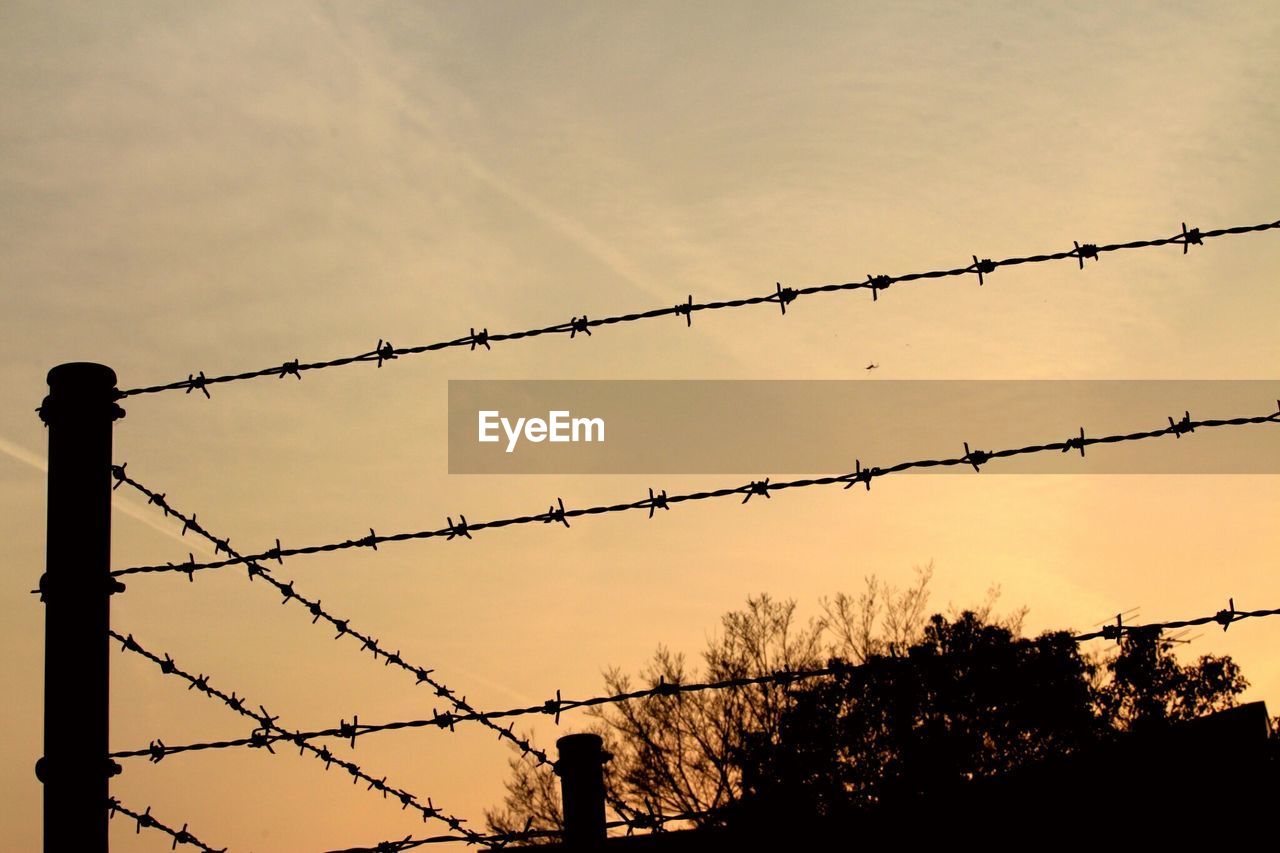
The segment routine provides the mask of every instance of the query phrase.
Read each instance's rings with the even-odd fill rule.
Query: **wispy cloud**
[[[642,292],[665,298],[668,294],[658,290],[651,279],[641,273],[629,257],[608,241],[600,237],[580,219],[554,207],[492,168],[469,150],[458,145],[448,145],[447,152],[470,176],[526,213],[626,282]],[[335,44],[341,48],[353,66],[363,73],[366,84],[374,86],[398,112],[402,121],[421,135],[429,138],[436,135],[435,126],[423,105],[389,74],[376,65],[377,52],[357,47],[350,42],[356,29],[319,13]],[[446,101],[457,104],[470,104],[467,96],[447,81],[435,77],[432,86],[448,90],[441,95]],[[424,73],[427,69],[419,67],[417,73]]]

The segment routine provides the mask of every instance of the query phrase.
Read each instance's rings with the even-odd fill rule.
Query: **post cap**
[[[117,377],[114,371],[105,365],[88,362],[70,362],[55,366],[48,372],[47,381],[51,389],[59,391],[91,391],[115,388]]]
[[[47,379],[50,389],[42,404],[36,410],[43,423],[48,426],[55,421],[66,422],[70,419],[105,417],[113,421],[124,417],[125,411],[115,402],[120,395],[116,388],[117,377],[112,369],[104,365],[85,362],[73,362],[57,365],[48,372]]]
[[[603,749],[603,740],[600,735],[589,733],[580,733],[562,736],[555,742],[561,759],[570,762],[593,758],[601,760]]]

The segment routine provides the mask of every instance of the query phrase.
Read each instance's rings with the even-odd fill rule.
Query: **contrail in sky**
[[[212,554],[211,548],[198,540],[187,540],[171,526],[165,525],[156,520],[155,513],[147,510],[117,495],[112,502],[113,509],[168,537],[182,542],[190,550],[199,550],[207,554]],[[28,450],[0,436],[0,452],[39,471],[47,473],[48,468],[47,461],[43,456]]]

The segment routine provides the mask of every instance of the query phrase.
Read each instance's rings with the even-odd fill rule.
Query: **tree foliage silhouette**
[[[722,617],[720,633],[708,641],[699,678],[719,680],[820,666],[834,660],[858,666],[843,675],[785,686],[770,685],[643,699],[594,709],[593,727],[614,757],[605,770],[610,796],[642,812],[708,812],[704,824],[734,824],[763,812],[816,817],[907,802],[966,783],[987,780],[1107,741],[1125,732],[1159,727],[1231,706],[1247,684],[1231,658],[1206,656],[1190,664],[1178,663],[1171,641],[1156,634],[1130,634],[1109,652],[1089,655],[1065,631],[1022,637],[1023,610],[998,617],[994,589],[980,607],[926,616],[932,567],[924,567],[912,585],[900,591],[870,577],[860,595],[841,594],[821,601],[821,616],[802,623],[794,603],[762,595]],[[550,770],[514,758],[503,807],[485,815],[494,831],[560,827],[558,782]],[[693,676],[683,657],[661,646],[635,682],[616,668],[604,673],[609,692],[689,681]]]

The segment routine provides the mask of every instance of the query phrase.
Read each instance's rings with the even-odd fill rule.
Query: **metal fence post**
[[[602,738],[594,734],[583,733],[564,736],[557,740],[559,759],[556,765],[556,772],[561,778],[561,789],[564,818],[564,846],[571,850],[603,850],[606,836],[605,817],[605,793],[603,777],[603,763],[608,757],[602,748]]]
[[[36,774],[44,785],[44,850],[95,853],[107,852],[108,780],[118,769],[108,757],[110,594],[119,586],[110,575],[112,422],[125,414],[116,403],[116,376],[109,367],[90,363],[64,363],[48,373],[49,392],[38,412],[48,428],[48,454],[46,570],[39,583],[45,610],[44,756],[36,763]]]

